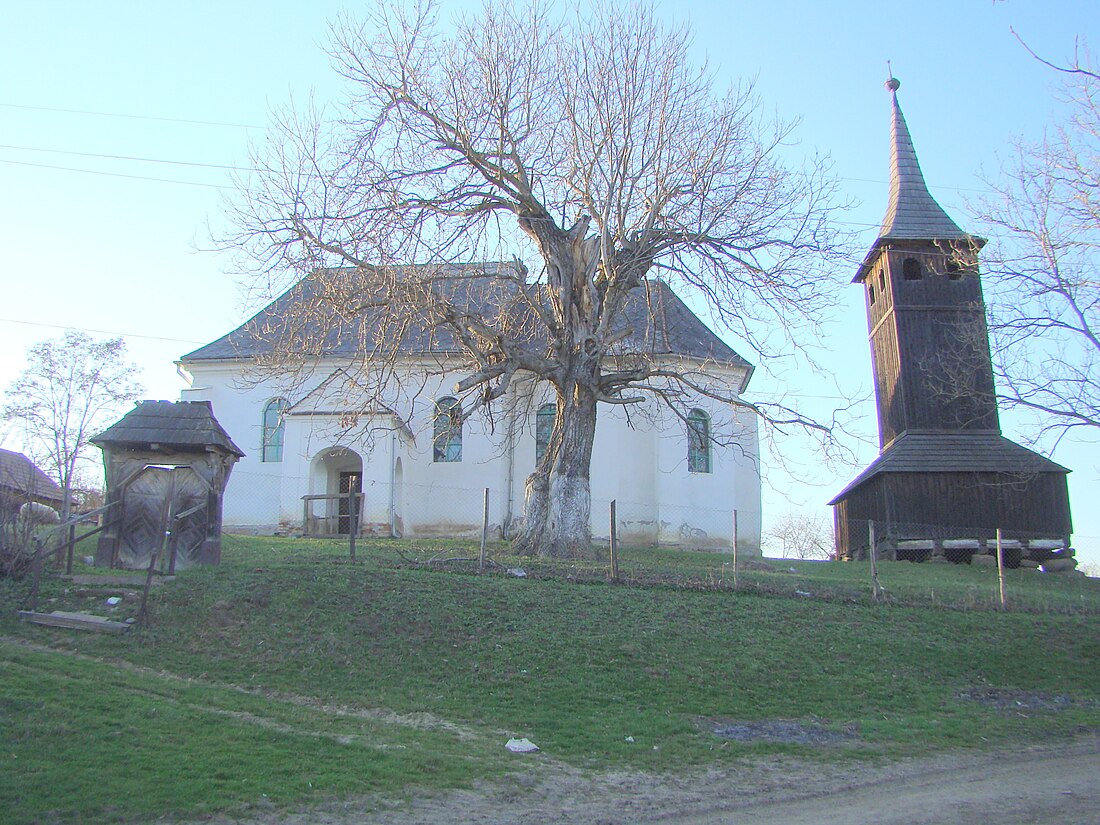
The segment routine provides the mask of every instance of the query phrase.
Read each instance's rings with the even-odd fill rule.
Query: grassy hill
[[[996,571],[899,563],[879,566],[888,602],[872,604],[867,565],[776,561],[773,567],[738,571],[736,590],[729,555],[664,551],[625,551],[620,583],[609,583],[601,563],[552,564],[500,557],[480,576],[475,562],[449,560],[476,553],[464,543],[362,542],[354,564],[336,543],[227,536],[221,566],[188,571],[154,591],[151,625],[117,638],[19,624],[14,617],[29,583],[0,581],[0,806],[10,821],[121,821],[166,815],[190,817],[252,805],[296,806],[327,798],[369,793],[399,797],[417,787],[460,787],[525,765],[502,747],[509,737],[528,737],[549,757],[583,768],[684,771],[780,751],[829,760],[865,760],[1022,740],[1053,740],[1100,726],[1100,580],[1008,570],[1009,611],[997,611]],[[111,608],[56,577],[43,586],[44,609],[83,609],[120,618],[137,613],[132,601]]]

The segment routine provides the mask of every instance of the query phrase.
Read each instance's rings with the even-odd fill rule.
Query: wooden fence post
[[[877,573],[876,546],[874,522],[869,519],[869,555],[871,567],[873,601],[877,602],[881,600],[882,593],[880,584]]]
[[[479,572],[483,571],[485,565],[487,538],[489,518],[489,500],[490,490],[486,487],[483,492],[483,515],[479,559]]]
[[[71,575],[73,567],[74,554],[76,539],[76,526],[75,522],[69,525],[67,534],[68,542],[68,546],[66,570],[66,575]]]
[[[356,557],[356,540],[359,527],[358,504],[358,494],[354,489],[354,485],[349,485],[351,488],[348,493],[349,501],[349,548],[351,561],[355,561]]]
[[[617,581],[619,577],[618,562],[617,518],[617,505],[616,500],[612,500],[610,504],[610,530],[609,537],[610,559],[610,573],[612,581]]]
[[[737,551],[738,543],[738,512],[734,508],[732,518],[733,540],[732,544],[733,548],[733,586],[735,590],[738,588],[738,555]]]
[[[999,587],[1000,607],[1001,611],[1006,609],[1006,598],[1004,572],[1002,537],[1002,529],[997,527],[996,534],[996,547]]]
[[[37,612],[37,606],[38,594],[43,565],[42,552],[43,545],[39,538],[35,537],[31,540],[35,548],[31,563],[32,571],[32,584],[31,593],[29,599],[29,608],[31,612]]]
[[[151,587],[158,560],[164,550],[165,544],[171,532],[166,529],[163,534],[160,544],[151,555],[149,563],[140,607],[137,618],[137,624],[144,626],[148,623],[148,600]]]

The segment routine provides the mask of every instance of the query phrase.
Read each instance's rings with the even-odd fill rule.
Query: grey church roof
[[[304,278],[234,331],[181,357],[183,363],[222,360],[251,360],[273,353],[281,339],[311,341],[311,356],[352,357],[361,352],[372,328],[379,329],[386,309],[370,307],[343,318],[324,299],[326,277],[354,277],[354,270],[320,270]],[[621,324],[632,332],[615,346],[618,352],[697,357],[753,370],[751,365],[709,329],[663,281],[655,278],[633,290],[625,305]],[[448,298],[456,305],[478,312],[497,313],[502,304],[513,301],[517,312],[527,312],[499,278],[493,278],[495,268],[511,264],[464,264],[455,270],[464,275],[448,286]],[[411,354],[460,352],[462,347],[448,328],[414,320],[400,328],[399,350]],[[528,342],[535,348],[546,345],[533,334]],[[483,277],[465,275],[473,271],[486,272]],[[537,330],[538,324],[524,325]]]
[[[1037,473],[1069,473],[1068,469],[994,432],[982,433],[972,431],[953,433],[905,433],[886,448],[882,454],[830,501],[829,505],[835,505],[852,491],[879,474],[889,473],[1002,473],[1030,475]]]
[[[240,457],[246,455],[234,443],[214,416],[209,401],[183,401],[179,402],[148,400],[140,402],[121,419],[93,438],[91,442],[101,447],[112,445],[137,446],[157,444],[162,446],[180,448],[186,451],[204,451],[209,447],[216,447]]]
[[[865,275],[869,264],[881,246],[887,243],[909,240],[938,241],[958,240],[973,243],[979,247],[984,244],[984,240],[971,235],[960,228],[932,196],[927,187],[907,124],[898,102],[897,91],[901,82],[892,77],[885,85],[891,94],[891,140],[889,201],[877,238],[854,279],[859,282]]]

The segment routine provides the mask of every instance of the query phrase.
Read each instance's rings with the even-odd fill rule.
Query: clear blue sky
[[[227,167],[246,164],[248,142],[261,138],[270,108],[314,93],[319,101],[337,98],[339,87],[323,50],[329,19],[357,5],[326,0],[156,3],[42,1],[6,4],[0,35],[0,221],[5,230],[0,318],[0,389],[18,375],[27,346],[70,327],[126,336],[132,358],[141,365],[148,398],[178,398],[182,384],[172,364],[180,355],[229,331],[249,314],[229,257],[205,250],[208,228],[222,225],[222,198],[232,194]],[[830,154],[849,194],[861,204],[843,219],[861,233],[858,255],[871,244],[886,205],[889,131],[886,60],[903,83],[899,94],[927,180],[935,196],[962,227],[973,230],[966,204],[983,190],[979,172],[993,172],[1015,137],[1034,138],[1059,111],[1056,75],[1029,57],[1010,32],[1013,27],[1038,53],[1060,60],[1070,54],[1076,36],[1100,46],[1100,4],[1086,0],[947,0],[813,3],[788,0],[688,0],[660,5],[661,14],[694,24],[698,49],[728,77],[755,77],[763,101],[785,118],[801,118],[797,151]],[[837,288],[837,321],[827,332],[829,381],[799,373],[757,378],[752,389],[764,394],[782,388],[824,406],[835,402],[827,396],[869,397],[871,374],[861,290],[852,286]],[[858,466],[825,468],[797,440],[781,446],[786,462],[799,470],[796,479],[766,457],[765,524],[788,509],[810,508],[826,515],[826,501],[876,454],[874,404],[869,399],[859,407]],[[1077,544],[1083,559],[1100,563],[1100,447],[1079,438],[1062,444],[1054,458],[1069,467]],[[1006,435],[1017,437],[1012,418],[1004,419]],[[443,2],[444,13],[471,3]]]

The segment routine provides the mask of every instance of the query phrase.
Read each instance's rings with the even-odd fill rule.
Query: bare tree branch
[[[539,0],[488,3],[479,14],[441,27],[434,2],[379,3],[363,24],[345,18],[333,27],[332,60],[349,87],[339,119],[308,109],[283,113],[229,211],[238,231],[223,242],[246,253],[257,272],[256,282],[274,295],[288,288],[284,273],[293,272],[301,302],[291,316],[263,319],[273,349],[266,366],[307,376],[338,335],[358,336],[359,347],[347,357],[376,399],[402,392],[397,364],[413,340],[456,374],[465,417],[505,397],[518,376],[534,377],[554,388],[557,412],[552,446],[529,488],[555,491],[546,509],[554,535],[533,526],[525,541],[547,552],[573,552],[587,543],[589,465],[598,404],[679,406],[681,414],[700,396],[766,417],[830,440],[832,428],[786,410],[745,403],[729,382],[748,368],[742,362],[679,363],[655,343],[660,333],[633,329],[624,316],[633,303],[663,294],[658,276],[681,296],[707,305],[711,317],[758,359],[797,352],[825,314],[845,240],[831,221],[837,190],[824,158],[792,170],[782,159],[794,125],[766,120],[751,84],[718,89],[711,69],[689,61],[690,31],[660,23],[651,5],[598,2],[590,9]]]
[[[1058,439],[1070,429],[1100,427],[1100,238],[1100,76],[1075,45],[1075,58],[1069,70],[1035,58],[1069,76],[1065,90],[1073,114],[1068,122],[1054,127],[1039,143],[1017,143],[1014,155],[1003,163],[998,178],[987,182],[996,194],[978,204],[978,214],[995,240],[986,251],[990,335],[999,397],[1008,405],[1035,412],[1035,439]]]

